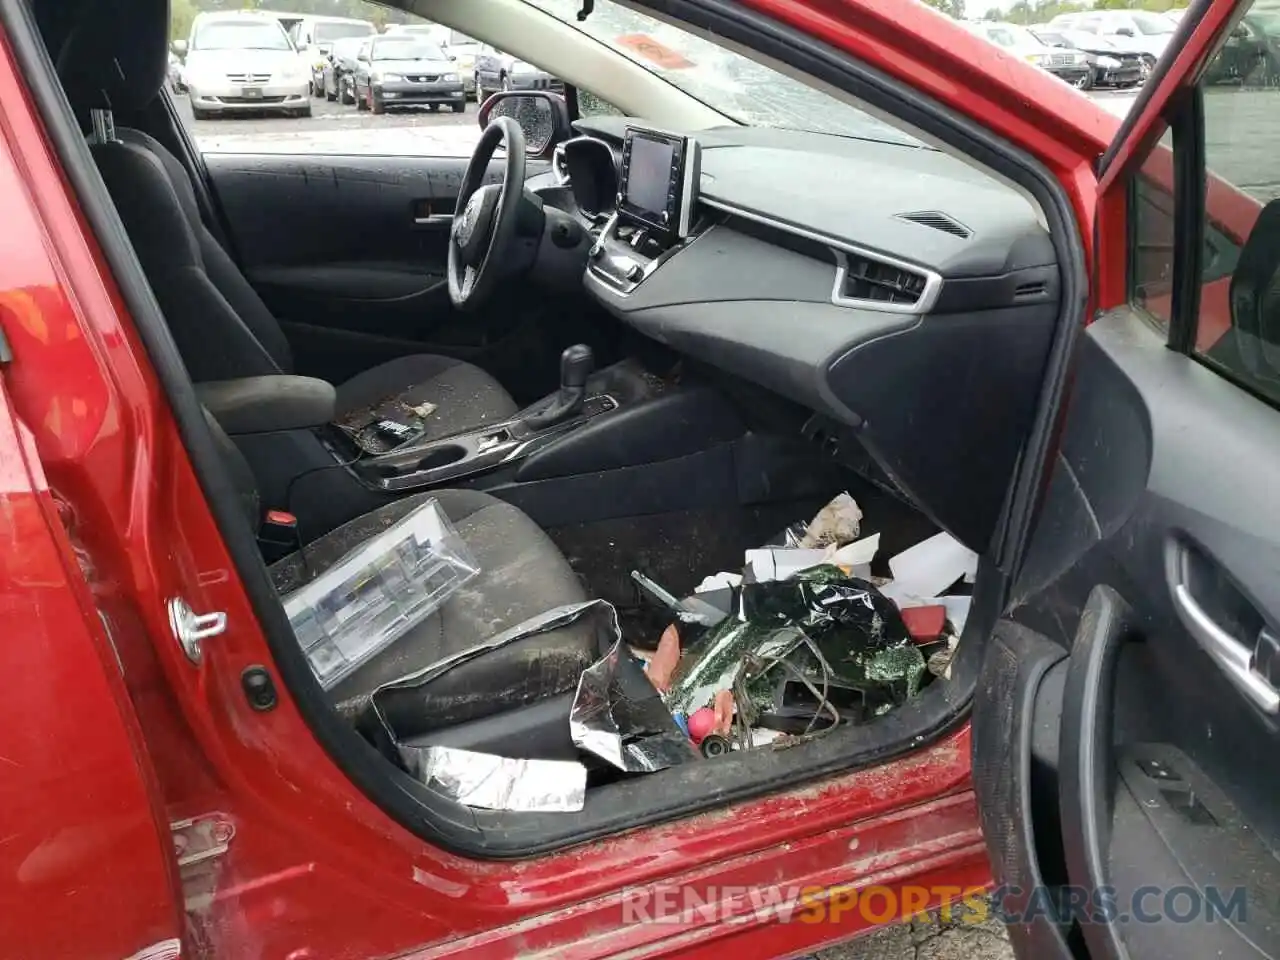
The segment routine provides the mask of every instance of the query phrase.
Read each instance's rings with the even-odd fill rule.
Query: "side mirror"
[[[1133,38],[1134,34],[1133,30],[1127,27],[1120,27],[1115,31],[1116,35]]]
[[[185,57],[188,51],[188,41],[181,39],[172,41],[171,46],[172,51],[179,57]]]
[[[455,55],[450,54],[447,58],[451,61],[457,61],[457,56]]]
[[[1274,380],[1280,377],[1280,322],[1268,295],[1280,267],[1280,200],[1272,200],[1260,212],[1240,253],[1229,286],[1229,300],[1233,335],[1239,343],[1237,350],[1242,365],[1256,378]]]
[[[561,95],[543,91],[513,92],[496,92],[485,100],[478,112],[479,127],[485,129],[493,116],[509,116],[517,122],[525,136],[527,156],[533,158],[547,158],[555,146],[572,136],[572,131],[566,101]]]

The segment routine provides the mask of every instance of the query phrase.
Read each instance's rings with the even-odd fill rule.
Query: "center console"
[[[641,127],[629,126],[624,137],[616,210],[590,251],[588,270],[596,278],[625,296],[647,277],[665,259],[690,240],[694,225],[694,211],[700,164],[700,147],[695,139]]]
[[[526,458],[570,431],[620,406],[616,399],[606,394],[586,397],[578,410],[571,416],[540,426],[536,420],[537,409],[504,422],[434,440],[405,443],[384,454],[357,460],[352,469],[370,486],[391,494],[444,484],[491,470]]]
[[[373,422],[354,429],[341,424],[335,442],[337,457],[350,461],[353,472],[366,486],[390,495],[449,483],[521,461],[583,425],[618,408],[624,399],[606,370],[593,378],[594,358],[590,348],[581,344],[568,347],[561,355],[559,388],[556,392],[502,422],[486,424],[442,437],[430,437],[411,414],[401,419],[386,412]]]

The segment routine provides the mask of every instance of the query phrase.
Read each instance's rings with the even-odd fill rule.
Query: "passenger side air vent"
[[[897,218],[944,232],[963,239],[968,239],[973,235],[971,230],[948,215],[937,211],[920,211],[909,213],[899,214]]]
[[[918,304],[925,290],[927,278],[919,273],[849,252],[846,256],[844,281],[841,287],[841,296],[846,299],[910,306]]]
[[[1013,296],[1014,302],[1041,298],[1047,293],[1048,287],[1046,282],[1042,281],[1034,281],[1017,285],[1014,290]]]

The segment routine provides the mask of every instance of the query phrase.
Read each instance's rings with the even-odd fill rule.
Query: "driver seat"
[[[292,373],[291,349],[280,325],[201,218],[192,184],[182,163],[152,136],[131,128],[93,133],[92,153],[192,379],[197,382]],[[169,0],[131,0],[129,4],[86,3],[57,55],[57,70],[71,105],[83,121],[94,111],[141,111],[160,94],[167,72]],[[336,385],[336,420],[398,400],[414,406],[429,402],[436,407],[424,424],[428,439],[511,418],[519,407],[495,379],[474,365],[440,355],[420,354],[399,357]]]

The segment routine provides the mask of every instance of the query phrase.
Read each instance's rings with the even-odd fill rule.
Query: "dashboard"
[[[582,281],[586,294],[631,328],[690,357],[779,394],[857,433],[883,468],[929,502],[925,489],[947,481],[919,474],[944,469],[945,457],[973,456],[964,445],[983,435],[984,425],[963,418],[984,416],[988,433],[1033,409],[1049,341],[1058,316],[1061,284],[1056,249],[1038,208],[1016,188],[957,158],[925,146],[777,129],[738,127],[660,132],[639,118],[601,117],[575,121],[576,136],[557,147],[548,184],[556,205],[569,207],[593,238]],[[923,459],[911,450],[926,413],[936,432],[937,456]],[[1006,469],[1016,450],[991,450],[992,470]],[[980,399],[984,393],[1020,407],[1014,411]],[[688,150],[684,167],[663,146]]]

